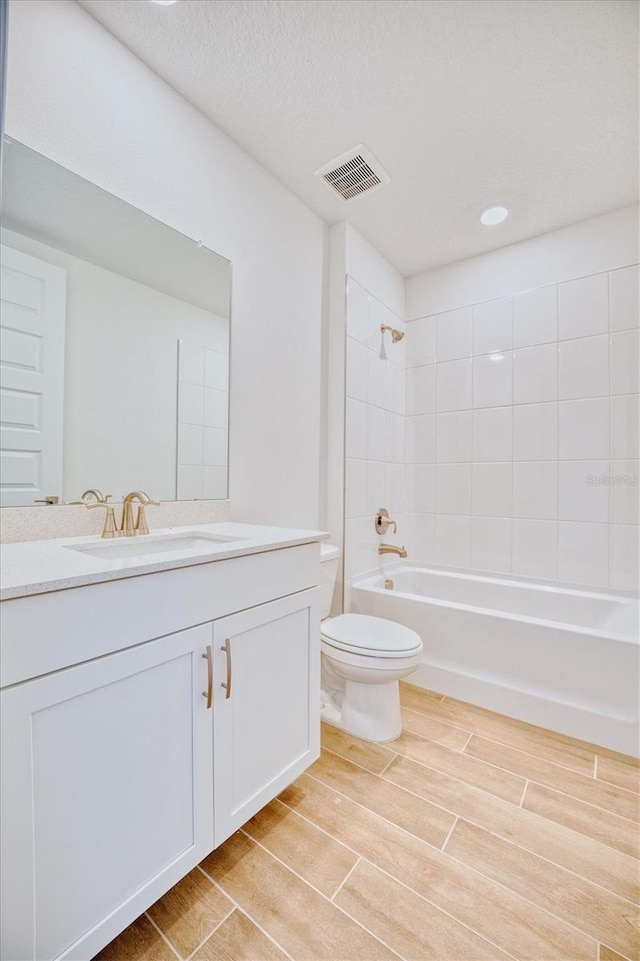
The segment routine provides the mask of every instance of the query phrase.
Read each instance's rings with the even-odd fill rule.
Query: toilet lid
[[[367,615],[346,613],[323,621],[321,627],[321,633],[324,640],[331,646],[356,653],[368,654],[374,656],[401,656],[410,654],[421,648],[422,643],[418,634],[405,626],[389,620]]]

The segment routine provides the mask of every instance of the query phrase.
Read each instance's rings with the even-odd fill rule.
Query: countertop
[[[140,545],[140,553],[126,558],[100,558],[70,548],[86,546],[102,547],[115,543],[134,543],[134,538],[110,540],[94,536],[52,539],[0,545],[0,601],[195,565],[325,540],[330,536],[327,532],[281,528],[231,522],[223,522],[153,530],[150,536],[192,536],[200,532],[238,539],[156,554],[148,552],[149,542],[145,547],[146,534],[135,537],[135,543]]]

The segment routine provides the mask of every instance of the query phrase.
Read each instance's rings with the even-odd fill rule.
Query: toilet
[[[421,638],[412,630],[395,622],[367,615],[348,613],[328,618],[338,568],[339,548],[321,544],[321,652],[322,720],[348,733],[370,741],[389,741],[398,737],[402,729],[398,681],[413,672],[420,664],[423,647]]]

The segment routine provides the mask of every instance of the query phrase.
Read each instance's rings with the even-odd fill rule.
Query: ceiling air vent
[[[361,143],[317,170],[314,175],[323,179],[326,184],[347,202],[365,193],[370,193],[389,182],[390,178],[370,151]]]

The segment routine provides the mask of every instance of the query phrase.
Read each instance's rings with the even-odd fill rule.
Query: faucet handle
[[[393,533],[397,533],[397,526],[396,522],[390,519],[387,509],[383,507],[378,510],[375,516],[375,529],[379,536],[383,536],[391,526]]]
[[[111,538],[120,536],[121,532],[118,528],[115,520],[114,507],[106,502],[86,504],[87,509],[92,509],[101,508],[105,509],[105,519],[101,538]]]
[[[136,533],[140,535],[148,534],[149,530],[146,518],[145,508],[148,506],[160,506],[159,502],[152,500],[149,497],[146,502],[141,503],[138,510],[135,528]]]

